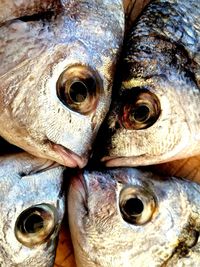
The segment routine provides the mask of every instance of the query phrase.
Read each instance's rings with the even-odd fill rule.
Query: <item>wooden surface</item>
[[[54,267],[74,267],[76,266],[74,257],[72,244],[71,241],[69,229],[68,224],[64,219],[63,225],[61,229],[59,237],[59,241],[57,249],[55,262]]]

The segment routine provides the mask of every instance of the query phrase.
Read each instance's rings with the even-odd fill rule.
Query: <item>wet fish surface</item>
[[[122,266],[131,267],[133,266],[144,267],[200,266],[200,245],[199,241],[200,221],[200,185],[192,182],[171,177],[166,177],[158,176],[150,172],[145,172],[141,170],[132,168],[114,168],[101,171],[96,171],[86,170],[82,173],[75,175],[72,179],[68,199],[68,208],[70,229],[75,252],[76,263],[78,267],[82,266],[115,267]]]
[[[36,9],[37,0],[33,0],[23,8],[23,4],[19,11],[22,16],[13,20],[12,14],[0,27],[0,113],[0,135],[9,142],[36,156],[50,159],[69,167],[82,167],[86,164],[91,151],[91,147],[98,130],[110,106],[112,84],[117,58],[123,41],[124,23],[124,12],[122,0],[115,0],[111,2],[106,0],[96,1],[61,1],[61,8],[54,13],[51,9],[41,14],[32,14],[31,10],[39,11],[46,7],[47,0]],[[33,5],[33,9],[28,9],[29,5]],[[25,13],[27,7],[27,16]]]
[[[58,234],[65,209],[65,200],[62,187],[63,177],[63,167],[59,166],[50,160],[40,159],[23,152],[23,153],[0,157],[0,214],[0,267],[12,267],[16,266],[25,267],[29,266],[36,267],[48,267],[53,266],[54,262]]]
[[[122,66],[118,71],[122,78],[122,83],[120,89],[114,87],[113,101],[108,118],[100,139],[107,140],[104,144],[104,151],[102,151],[102,160],[109,166],[134,166],[156,164],[193,156],[200,154],[200,109],[199,105],[200,101],[200,11],[198,1],[152,1],[144,11],[139,19],[133,26],[125,41]]]
[[[46,0],[40,1],[42,0],[31,0],[27,1],[21,0],[0,0],[0,24],[5,22],[5,21],[18,18],[24,16],[28,16],[43,12],[56,10],[60,8],[61,4],[59,0]]]

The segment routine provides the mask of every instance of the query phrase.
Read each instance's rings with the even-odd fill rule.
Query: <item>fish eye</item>
[[[47,204],[38,204],[40,205],[33,206],[23,211],[18,217],[16,221],[15,228],[15,235],[18,241],[24,245],[28,247],[32,247],[36,245],[44,243],[53,233],[55,230],[57,223],[57,218],[58,218],[56,209],[52,206]]]
[[[60,76],[58,80],[56,85],[57,91],[57,95],[60,100],[65,106],[74,111],[84,115],[88,114],[93,111],[94,111],[97,105],[101,91],[101,84],[100,79],[96,72],[89,67],[80,65],[75,65],[66,69]]]
[[[123,105],[123,107],[121,120],[124,128],[129,129],[140,130],[148,128],[154,124],[157,120],[160,114],[161,110],[160,103],[158,97],[154,94],[147,90],[141,90],[133,89],[134,93],[134,95],[131,99],[133,100],[128,102],[130,103]]]
[[[152,216],[155,211],[156,207],[156,201],[154,197],[150,192],[145,189],[138,187],[129,186],[127,187],[126,187],[120,192],[119,205],[120,210],[122,218],[127,222],[136,225],[142,225],[146,223],[151,220]]]

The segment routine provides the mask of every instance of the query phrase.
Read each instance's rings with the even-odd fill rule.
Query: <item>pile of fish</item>
[[[162,0],[153,1],[109,0],[78,1],[70,0],[32,0],[28,1],[8,0],[0,0],[0,138],[0,242],[0,267],[24,266],[50,267],[54,265],[59,233],[66,209],[77,267],[129,267],[200,266],[200,184],[185,179],[200,180],[200,14],[198,1]]]

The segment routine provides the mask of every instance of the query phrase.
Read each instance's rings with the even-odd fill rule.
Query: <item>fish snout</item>
[[[80,155],[65,147],[61,145],[57,144],[52,144],[52,147],[55,152],[60,156],[62,160],[61,164],[68,167],[75,168],[77,167],[81,169],[82,168],[86,165],[88,160],[88,156],[86,154],[82,155]]]

